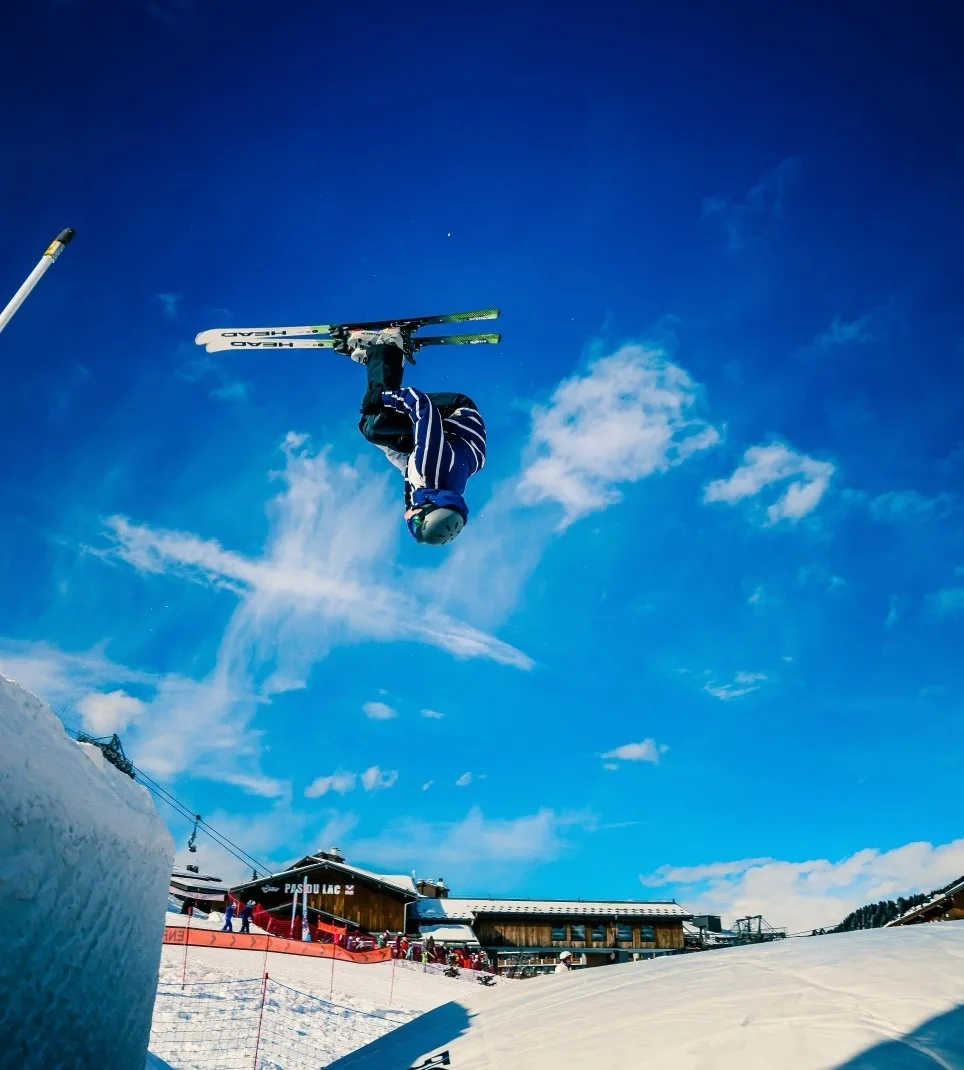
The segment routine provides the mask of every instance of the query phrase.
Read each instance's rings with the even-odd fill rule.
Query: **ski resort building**
[[[903,926],[935,921],[964,920],[964,877],[962,879],[922,904],[907,911],[902,915],[887,923],[885,927]]]
[[[187,913],[190,908],[207,913],[213,910],[224,911],[228,889],[218,877],[199,873],[198,867],[188,867],[184,869],[173,869],[171,877],[169,891],[169,907],[178,909],[182,913]]]
[[[232,893],[241,901],[253,900],[279,919],[291,918],[294,898],[305,885],[309,912],[316,920],[346,925],[368,933],[405,933],[412,940],[455,949],[484,950],[500,973],[529,975],[554,969],[563,950],[571,951],[578,966],[594,966],[683,952],[684,944],[683,924],[693,916],[676,902],[604,901],[540,899],[453,898],[442,880],[417,880],[407,875],[380,874],[348,864],[336,847],[302,858],[286,870],[233,888]]]
[[[423,895],[414,903],[414,928],[425,940],[431,935],[436,942],[455,942],[484,949],[500,973],[527,974],[554,971],[562,951],[569,950],[578,966],[597,966],[681,952],[684,948],[683,923],[692,916],[674,902],[509,899],[489,898],[450,898],[447,894],[438,896]]]
[[[230,890],[241,901],[254,900],[261,907],[281,919],[290,915],[294,896],[306,884],[309,913],[317,919],[349,926],[368,933],[405,932],[408,927],[410,907],[420,896],[412,876],[378,874],[347,863],[336,846],[301,859],[284,871],[247,882]]]

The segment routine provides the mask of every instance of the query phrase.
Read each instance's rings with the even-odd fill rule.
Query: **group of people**
[[[255,908],[255,900],[250,900],[241,908],[239,915],[241,924],[240,933],[250,933],[250,924],[252,915]],[[221,931],[233,932],[233,920],[235,916],[236,909],[235,902],[229,899],[224,912],[224,924]]]
[[[434,964],[480,971],[492,971],[492,963],[484,949],[452,948],[444,948],[436,943],[433,936],[429,935],[425,941],[410,941],[406,935],[398,933],[393,937],[386,931],[377,938],[376,944],[378,948],[389,947],[393,958],[417,962],[427,965]]]

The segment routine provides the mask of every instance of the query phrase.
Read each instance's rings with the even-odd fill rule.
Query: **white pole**
[[[2,331],[40,279],[63,251],[67,244],[73,239],[75,232],[72,228],[65,228],[54,240],[47,249],[36,266],[7,305],[0,314],[0,331]]]

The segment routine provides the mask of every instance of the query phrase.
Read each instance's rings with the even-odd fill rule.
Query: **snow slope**
[[[0,676],[0,993],[0,1063],[17,1068],[127,1070],[144,1065],[155,989],[174,845],[146,790],[106,762],[98,748],[73,742],[45,704]]]
[[[332,1065],[339,1070],[397,1070],[446,1050],[459,1070],[506,1067],[516,1070],[563,1070],[591,1066],[663,1070],[960,1070],[964,1067],[964,921],[850,933],[714,951],[538,978],[492,992],[464,991],[457,998]]]
[[[196,983],[260,978],[265,971],[274,979],[301,992],[362,1011],[379,1014],[420,1013],[446,1003],[471,985],[430,972],[425,974],[420,968],[393,966],[392,962],[360,964],[337,960],[328,960],[262,952],[190,946],[187,950],[187,983]],[[184,971],[185,951],[182,946],[167,945],[163,948],[159,980],[162,985],[180,984]]]
[[[260,1065],[295,1070],[314,1070],[340,1059],[419,1015],[449,1002],[454,993],[477,986],[410,963],[365,964],[223,948],[186,947],[170,945],[164,947],[151,1036],[151,1052],[179,1070],[224,1070],[253,1065],[256,1050]],[[270,978],[261,1000],[261,977],[266,971]]]

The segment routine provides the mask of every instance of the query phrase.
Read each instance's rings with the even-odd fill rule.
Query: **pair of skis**
[[[329,334],[334,326],[347,330],[378,330],[391,327],[399,327],[409,332],[413,352],[426,345],[469,344],[494,344],[500,341],[501,335],[496,333],[453,334],[417,337],[415,332],[426,326],[496,319],[500,314],[498,309],[491,308],[440,315],[392,320],[297,326],[213,329],[200,332],[195,339],[196,344],[205,346],[207,352],[218,352],[236,349],[287,349],[332,348],[335,340],[316,336]]]

